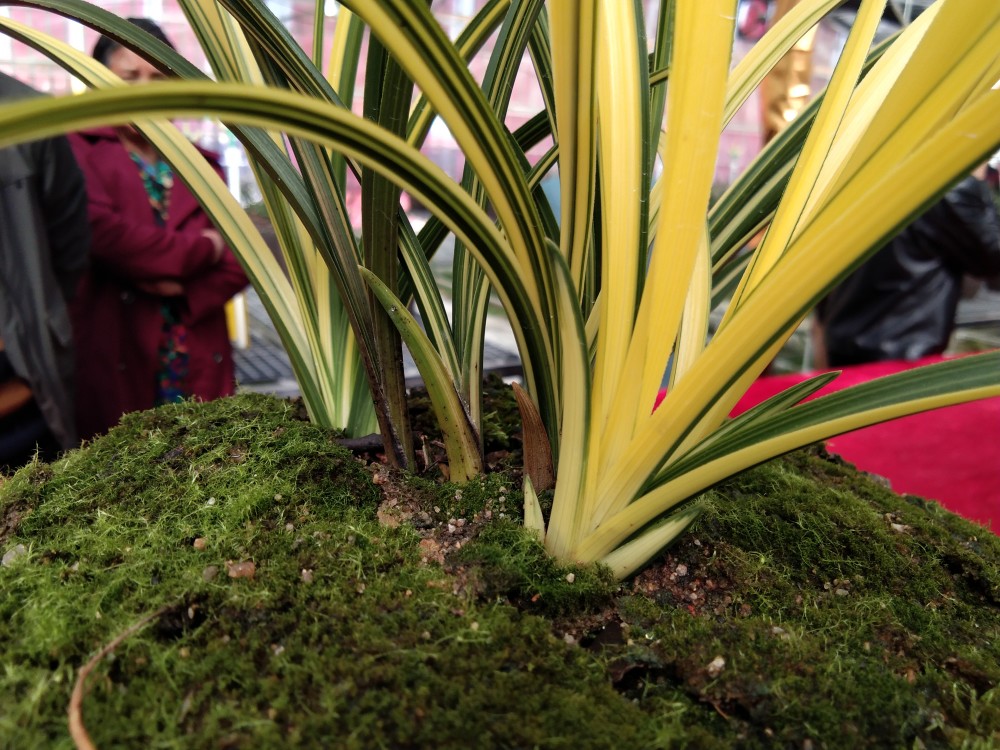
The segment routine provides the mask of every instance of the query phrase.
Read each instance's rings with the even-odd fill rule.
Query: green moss
[[[609,604],[618,587],[610,570],[593,566],[562,566],[547,554],[539,541],[522,527],[506,520],[500,520],[484,529],[471,544],[465,546],[452,558],[455,564],[472,570],[473,586],[480,597],[512,602],[521,609],[551,617],[585,613]]]
[[[691,613],[683,607],[665,608],[643,597],[631,596],[619,610],[658,660],[644,680],[645,708],[655,711],[659,701],[675,702],[679,693],[701,707],[706,731],[726,717],[717,747],[727,747],[735,735],[744,747],[803,746],[849,747],[965,747],[972,737],[990,747],[1000,736],[992,691],[1000,681],[1000,613],[995,596],[1000,548],[994,536],[925,502],[910,503],[816,451],[805,451],[754,470],[719,488],[691,535],[671,551],[672,557],[727,592],[709,599],[710,612]],[[725,665],[717,671],[709,667],[720,656]]]
[[[607,746],[618,735],[637,741],[640,713],[619,699],[588,655],[556,639],[546,622],[454,590],[440,567],[421,563],[418,537],[411,527],[383,528],[375,517],[380,494],[364,467],[333,443],[332,435],[292,417],[292,407],[263,397],[245,396],[202,406],[187,404],[131,416],[107,437],[51,467],[28,467],[3,485],[0,514],[11,528],[1,541],[4,550],[23,543],[29,552],[0,569],[0,639],[5,645],[0,683],[0,736],[8,747],[70,747],[64,717],[76,670],[95,651],[144,615],[166,605],[171,608],[96,669],[84,707],[87,726],[99,747],[272,747],[303,746],[378,747]],[[226,561],[255,563],[254,578],[229,578]],[[477,733],[469,737],[468,716],[477,716]]]
[[[31,465],[0,485],[0,552],[25,549],[0,569],[0,747],[71,747],[64,716],[77,669],[104,645],[148,613],[168,609],[96,667],[84,705],[84,719],[98,747],[530,747],[551,748],[990,747],[1000,743],[1000,546],[996,537],[924,501],[901,498],[817,450],[803,451],[726,482],[703,498],[705,513],[688,535],[622,588],[599,569],[557,566],[518,524],[521,499],[512,478],[499,473],[461,487],[419,480],[376,485],[368,468],[337,446],[332,434],[300,420],[293,404],[251,394],[203,405],[183,404],[131,416],[109,435],[53,465]],[[462,518],[479,534],[448,551],[444,566],[427,562],[423,543],[441,525]],[[425,523],[380,524],[379,505],[405,491]],[[254,577],[230,578],[230,565],[253,562]]]

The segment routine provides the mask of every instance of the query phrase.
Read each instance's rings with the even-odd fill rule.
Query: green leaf
[[[397,327],[421,374],[441,430],[449,461],[450,479],[456,482],[464,482],[482,473],[483,461],[479,446],[479,438],[475,433],[447,371],[430,341],[417,322],[402,303],[380,279],[367,269],[361,266],[360,271],[391,320]]]

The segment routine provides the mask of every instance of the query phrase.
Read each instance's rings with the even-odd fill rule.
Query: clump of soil
[[[30,466],[0,484],[0,660],[0,744],[11,747],[72,747],[64,716],[79,668],[105,645],[151,612],[160,614],[96,665],[83,699],[83,719],[97,747],[436,747],[696,748],[989,747],[1000,737],[1000,544],[995,536],[924,501],[900,497],[815,448],[744,473],[700,498],[705,513],[688,534],[632,579],[618,585],[600,568],[559,566],[520,525],[520,480],[511,469],[459,487],[443,482],[432,461],[423,477],[406,476],[341,448],[336,435],[303,421],[295,404],[249,394],[208,404],[181,404],[130,416],[109,435],[53,464]],[[497,426],[506,444],[492,449],[496,466],[517,467],[517,428]],[[517,413],[501,398],[490,413]],[[417,428],[433,444],[432,425]]]

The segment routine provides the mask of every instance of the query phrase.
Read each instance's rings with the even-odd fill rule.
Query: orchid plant
[[[180,0],[213,68],[214,80],[122,19],[82,0],[20,0],[17,4],[50,9],[113,36],[181,80],[125,90],[103,67],[55,40],[1,17],[2,29],[54,58],[96,90],[82,95],[0,108],[0,144],[102,123],[137,121],[202,201],[241,258],[287,347],[309,410],[318,421],[359,430],[375,419],[393,461],[406,466],[410,451],[399,349],[405,341],[419,367],[445,435],[452,478],[461,481],[483,470],[478,430],[484,320],[494,292],[512,323],[524,369],[525,404],[554,459],[553,510],[543,515],[530,477],[525,483],[526,521],[559,560],[606,563],[621,578],[636,570],[685,529],[698,514],[698,494],[727,477],[795,448],[870,424],[937,407],[1000,394],[1000,352],[977,355],[903,373],[805,402],[837,374],[815,376],[734,419],[731,409],[820,298],[903,225],[1000,146],[1000,6],[993,0],[938,0],[888,44],[871,49],[885,0],[864,0],[827,91],[713,204],[710,195],[721,131],[778,59],[839,1],[803,0],[731,68],[736,0],[661,0],[650,18],[638,0],[488,0],[455,41],[446,36],[426,1],[343,0],[332,41],[323,40],[323,3],[317,3],[313,48],[303,51],[261,0]],[[227,190],[163,118],[186,114],[213,115],[227,123],[248,151],[291,274],[287,279]],[[464,178],[457,183],[419,151],[435,117],[445,124],[465,158]],[[545,106],[535,117],[512,132],[505,124],[511,88],[531,67]],[[453,305],[450,316],[427,261],[449,234],[456,239]],[[343,202],[348,173],[362,186],[361,242]],[[400,207],[401,190],[417,198],[433,217],[418,233]],[[363,115],[352,114],[353,82],[366,42]],[[538,185],[557,172],[562,200],[556,217]],[[467,63],[490,40],[494,41],[485,77],[476,81]],[[709,337],[709,312],[726,299],[729,303],[719,328]],[[658,409],[652,409],[669,366],[669,391]],[[745,253],[746,242],[766,226],[762,243]],[[412,298],[420,309],[423,326],[407,311]]]

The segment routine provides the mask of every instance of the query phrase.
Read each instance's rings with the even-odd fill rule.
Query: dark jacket
[[[71,328],[66,306],[79,277],[86,267],[89,242],[86,193],[82,176],[66,138],[53,138],[0,149],[0,333],[11,368],[30,386],[35,401],[55,439],[66,449],[75,446],[77,433],[73,420],[73,357]],[[38,95],[32,88],[0,73],[0,99],[7,100]]]
[[[894,359],[912,360],[945,350],[952,332],[964,274],[985,277],[1000,273],[1000,218],[986,182],[970,177],[962,181],[847,278],[824,301],[819,310],[830,366]]]
[[[200,233],[213,225],[185,184],[176,179],[172,188],[166,227],[158,226],[137,168],[112,127],[71,134],[70,140],[87,180],[90,222],[93,234],[92,266],[80,284],[72,309],[77,348],[79,423],[82,437],[100,434],[116,424],[124,413],[153,407],[155,400],[155,381],[159,368],[158,346],[163,322],[160,298],[137,289],[136,282],[173,279],[184,285],[181,318],[186,328],[190,363],[189,386],[192,396],[206,401],[234,393],[234,370],[224,308],[225,303],[248,284],[246,277],[236,258],[227,249],[221,261],[214,263],[212,242]],[[221,174],[221,168],[211,153],[203,152]]]

